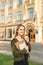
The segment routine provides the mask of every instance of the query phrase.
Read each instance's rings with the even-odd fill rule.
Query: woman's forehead
[[[25,27],[21,26],[20,29],[25,29]]]

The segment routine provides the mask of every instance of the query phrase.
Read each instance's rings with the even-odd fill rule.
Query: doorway
[[[30,28],[28,33],[29,39],[30,42],[35,42],[35,31],[34,31],[31,29]]]

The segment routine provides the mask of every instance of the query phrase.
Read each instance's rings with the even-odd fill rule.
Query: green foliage
[[[13,56],[2,54],[0,54],[0,65],[13,65]],[[42,65],[35,62],[30,61],[29,65]]]
[[[9,55],[1,54],[0,55],[0,65],[13,65],[13,57]]]

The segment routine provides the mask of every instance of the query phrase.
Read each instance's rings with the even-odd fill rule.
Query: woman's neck
[[[23,39],[23,36],[18,35],[16,38],[19,40]]]

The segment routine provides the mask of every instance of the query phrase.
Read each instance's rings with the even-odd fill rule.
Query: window
[[[3,31],[4,32],[0,32],[0,38],[5,38],[5,32]]]
[[[19,11],[17,14],[17,20],[22,20],[22,11]]]
[[[32,28],[31,30],[30,28],[29,32],[33,32]]]
[[[8,38],[12,38],[12,29],[8,29]]]
[[[22,0],[18,0],[18,4],[22,4]]]
[[[13,34],[15,34],[15,29],[13,27]]]
[[[4,39],[5,37],[5,29],[4,28],[0,28],[0,39]]]
[[[8,7],[12,7],[13,5],[13,0],[8,0]]]
[[[5,16],[3,14],[1,17],[1,22],[0,23],[4,23],[5,21]]]
[[[34,16],[34,8],[30,8],[28,11],[28,18],[33,18]]]
[[[8,22],[12,22],[13,15],[11,14],[13,13],[9,13],[8,16]]]
[[[4,10],[5,8],[5,2],[1,2],[1,10]]]

